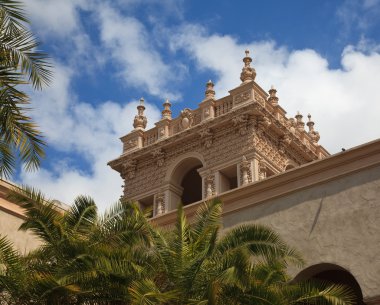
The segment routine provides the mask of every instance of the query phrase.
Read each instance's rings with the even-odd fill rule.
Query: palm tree
[[[44,155],[43,147],[44,143],[36,126],[32,121],[30,117],[25,114],[28,109],[30,103],[28,95],[19,89],[21,85],[30,85],[35,89],[40,89],[50,81],[52,74],[46,54],[37,50],[39,43],[27,26],[29,22],[24,13],[21,2],[13,0],[0,0],[0,177],[10,177],[15,170],[18,159],[23,163],[26,170],[32,170],[39,167],[41,159]]]
[[[203,205],[189,225],[181,206],[178,210],[178,217],[175,226],[168,231],[161,232],[155,228],[151,229],[152,238],[154,242],[155,262],[149,278],[136,280],[131,286],[132,304],[234,304],[276,305],[293,304],[351,304],[351,294],[343,287],[308,282],[295,284],[289,284],[289,279],[286,273],[286,267],[289,263],[301,265],[302,261],[299,254],[288,246],[278,235],[268,228],[260,225],[240,225],[225,232],[221,232],[221,220],[222,204],[218,199]]]
[[[222,203],[217,200],[204,204],[189,223],[182,208],[178,208],[178,217],[175,227],[165,230],[156,228],[135,204],[121,200],[102,216],[98,214],[94,200],[83,195],[77,198],[71,208],[63,212],[39,192],[27,187],[12,194],[11,199],[24,207],[26,218],[20,229],[32,231],[42,242],[40,247],[25,257],[18,255],[5,240],[0,240],[0,296],[6,304],[54,304],[105,304],[109,305],[136,304],[144,305],[151,304],[185,305],[192,304],[253,304],[257,305],[312,304],[346,305],[351,304],[352,297],[345,287],[320,283],[307,282],[291,284],[285,270],[288,264],[302,264],[302,260],[297,252],[285,244],[278,235],[266,227],[258,225],[241,225],[226,231],[221,231],[221,221]]]
[[[25,211],[26,219],[19,229],[32,231],[42,242],[41,246],[24,258],[29,269],[33,271],[29,273],[28,282],[25,293],[33,300],[38,299],[38,304],[129,304],[130,295],[128,288],[133,281],[141,278],[147,270],[146,266],[150,264],[149,247],[150,243],[149,234],[144,216],[136,205],[121,200],[102,216],[98,214],[95,203],[91,198],[84,196],[79,196],[69,210],[62,212],[52,201],[46,200],[40,192],[29,188],[25,188],[13,193],[10,199],[21,204]],[[7,295],[17,295],[19,291],[4,285],[0,281],[0,291],[5,289]],[[13,274],[12,269],[8,269],[9,276]]]

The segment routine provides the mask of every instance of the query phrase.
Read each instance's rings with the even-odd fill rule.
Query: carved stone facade
[[[219,99],[215,99],[214,85],[211,80],[207,82],[204,100],[200,102],[198,109],[192,110],[188,108],[183,109],[177,118],[172,118],[171,103],[167,100],[163,103],[162,118],[151,130],[145,130],[146,122],[144,102],[142,98],[134,122],[135,130],[121,138],[123,145],[123,154],[108,164],[119,172],[125,181],[124,196],[142,202],[144,206],[153,206],[154,215],[160,215],[176,208],[179,201],[200,200],[215,196],[237,187],[241,187],[283,172],[291,165],[296,166],[328,156],[328,152],[318,144],[319,134],[314,128],[314,124],[310,116],[307,125],[310,131],[305,131],[305,124],[302,120],[302,115],[298,113],[294,118],[288,118],[278,102],[277,91],[272,87],[267,94],[255,81],[256,71],[251,66],[251,60],[248,50],[243,60],[244,64],[241,75],[241,85],[229,91],[229,95]],[[192,191],[200,195],[192,197],[187,190],[194,185]],[[189,195],[191,199],[183,198]]]

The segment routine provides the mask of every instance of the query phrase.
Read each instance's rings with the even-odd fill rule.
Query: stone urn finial
[[[307,125],[309,129],[309,131],[308,133],[312,139],[313,142],[316,143],[319,141],[320,137],[319,132],[315,131],[314,128],[314,121],[311,120],[311,116],[312,115],[308,114],[308,120]]]
[[[252,59],[249,55],[249,50],[246,50],[245,52],[246,56],[243,58],[244,66],[242,69],[241,76],[240,78],[243,83],[249,82],[254,80],[256,76],[256,72],[255,69],[250,66]]]
[[[279,99],[276,94],[277,92],[277,91],[273,85],[272,85],[270,90],[269,91],[269,95],[270,95],[268,99],[268,101],[272,106],[276,106],[278,105],[278,101]]]
[[[295,116],[296,122],[296,126],[299,131],[303,131],[304,130],[304,126],[305,124],[302,119],[303,118],[302,113],[301,115],[299,111],[297,111],[297,114]]]
[[[206,84],[205,98],[208,99],[213,98],[215,97],[214,84],[210,79]]]
[[[167,98],[163,104],[164,110],[163,108],[162,114],[162,118],[165,119],[172,119],[172,112],[170,106],[171,108],[171,104]]]
[[[141,98],[140,101],[139,105],[137,106],[138,114],[135,116],[134,121],[133,127],[136,129],[145,129],[147,124],[147,119],[145,115],[144,114],[145,107],[144,104],[144,98]]]

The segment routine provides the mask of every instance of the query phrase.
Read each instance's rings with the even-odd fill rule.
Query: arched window
[[[202,162],[200,157],[192,155],[182,157],[179,161],[175,163],[171,170],[169,172],[169,180],[171,185],[176,189],[181,191],[176,191],[174,200],[178,200],[172,206],[173,209],[180,202],[185,205],[202,200],[202,179],[199,174],[198,170],[204,166],[203,162]]]
[[[197,170],[202,166],[198,165],[188,171],[184,176],[181,183],[181,186],[183,189],[181,200],[183,204],[184,205],[199,201],[202,199],[202,180]]]

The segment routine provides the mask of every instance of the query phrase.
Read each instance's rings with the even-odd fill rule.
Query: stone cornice
[[[305,189],[337,179],[371,167],[380,166],[380,139],[376,140],[330,156],[324,159],[315,161],[257,182],[251,183],[245,186],[220,194],[219,197],[223,203],[223,215],[229,214],[258,204],[262,204],[266,201],[280,197]],[[152,219],[154,223],[161,226],[165,226],[174,223],[176,216],[176,211],[170,211],[165,214]],[[198,206],[203,202],[197,202],[184,207],[186,214],[190,217],[194,215]],[[246,198],[249,198],[249,204],[246,203]]]

